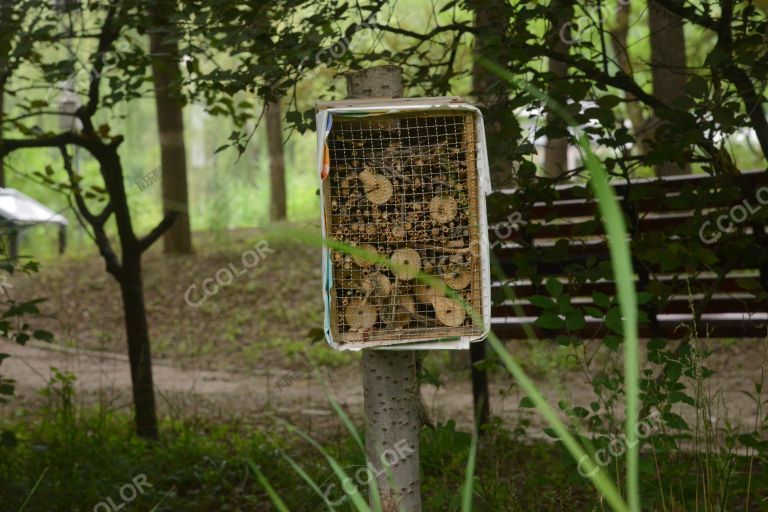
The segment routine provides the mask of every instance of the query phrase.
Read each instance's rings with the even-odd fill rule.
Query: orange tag
[[[321,173],[321,180],[324,181],[329,174],[330,170],[330,157],[328,145],[324,143],[324,148],[323,165]]]

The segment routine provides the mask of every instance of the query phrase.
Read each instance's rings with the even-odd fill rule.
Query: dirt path
[[[240,418],[258,421],[276,415],[310,421],[317,417],[333,418],[333,413],[328,406],[324,389],[355,416],[360,416],[362,409],[361,379],[357,364],[347,369],[324,370],[320,377],[307,367],[294,369],[256,368],[249,374],[178,367],[165,360],[156,360],[154,374],[161,410],[177,417],[202,416],[210,418]],[[12,357],[4,361],[2,368],[4,375],[17,381],[17,399],[11,407],[39,405],[43,399],[37,391],[47,384],[51,376],[51,366],[76,375],[77,398],[83,404],[109,403],[110,407],[130,409],[130,379],[127,359],[123,354],[69,349],[37,343],[23,347],[4,341],[0,343],[0,352],[10,353]],[[754,367],[754,357],[738,356],[742,351],[725,352],[716,356],[720,371],[710,384],[716,401],[714,422],[727,418],[733,423],[753,424],[757,412],[755,404],[741,392],[752,387],[748,380],[759,377],[759,367]],[[470,426],[472,406],[470,383],[454,379],[439,388],[425,384],[421,391],[433,420],[439,423],[453,418],[462,428]],[[522,395],[517,387],[507,379],[495,378],[491,390],[493,411],[512,428],[521,414],[528,414],[535,426],[530,433],[535,436],[542,425],[528,410],[521,411],[518,407]],[[564,394],[578,404],[587,405],[592,398],[591,389],[575,371],[557,374],[558,383],[538,382],[553,404]],[[749,379],[744,370],[753,375]],[[690,413],[683,414],[691,420]]]
[[[324,389],[355,416],[361,417],[363,400],[359,368],[324,370],[321,376],[304,367],[293,369],[257,368],[249,375],[238,373],[177,367],[168,361],[156,360],[153,368],[160,409],[178,417],[193,415],[224,418],[241,417],[254,420],[275,414],[297,418],[335,416],[328,405]],[[26,406],[35,407],[44,402],[38,391],[46,386],[52,376],[51,367],[76,375],[77,401],[83,405],[107,403],[112,407],[129,409],[131,405],[129,368],[126,356],[107,352],[68,349],[34,342],[24,347],[3,341],[0,345],[0,350],[13,356],[5,360],[2,368],[4,376],[16,380],[17,396],[14,407]],[[422,386],[422,392],[433,421],[442,422],[452,419],[465,428],[471,423],[472,399],[470,382],[452,382],[438,388],[428,385]],[[509,395],[508,385],[494,386],[491,391],[495,398],[495,412],[507,417],[516,414],[520,396],[517,392]],[[498,400],[502,394],[507,394],[506,400]]]

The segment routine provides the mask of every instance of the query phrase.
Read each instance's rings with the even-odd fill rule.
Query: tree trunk
[[[491,179],[494,185],[510,185],[513,178],[513,169],[504,150],[508,145],[504,143],[504,128],[509,121],[503,117],[510,112],[505,106],[508,94],[507,83],[479,64],[477,58],[472,71],[473,87],[474,93],[483,112],[485,121],[485,130],[488,146],[489,160],[493,163]],[[468,5],[474,10],[476,34],[474,44],[474,52],[477,57],[485,57],[497,63],[507,49],[504,43],[510,15],[508,4],[505,0],[474,1]],[[475,366],[485,359],[485,341],[472,343],[469,353],[475,415],[477,431],[481,432],[479,427],[489,421],[489,395],[487,373]],[[451,360],[454,366],[461,364],[466,360],[461,352],[452,352]]]
[[[421,426],[419,388],[416,371],[415,355],[413,351],[369,350],[363,350],[363,380],[366,423],[366,442],[367,460],[376,479],[384,511],[421,512],[419,455],[419,435]]]
[[[684,24],[682,18],[668,11],[653,0],[649,0],[649,19],[653,92],[655,96],[668,105],[673,103],[675,99],[683,95],[687,80],[686,69],[686,53],[684,31]],[[690,172],[689,164],[681,166],[674,162],[665,162],[655,167],[656,174],[660,176],[686,174]],[[660,121],[655,116],[650,126],[655,131],[660,125]]]
[[[416,359],[414,351],[363,350],[363,380],[366,423],[366,443],[367,461],[376,468],[375,473],[384,511],[421,512],[421,504],[419,460],[420,406],[421,400],[416,370]],[[347,74],[347,89],[349,98],[376,97],[403,97],[402,70],[396,66],[384,66]]]
[[[3,136],[5,104],[5,93],[4,95],[5,87],[5,81],[0,82],[0,142],[2,142]],[[5,156],[0,157],[0,188],[6,188],[5,171],[4,162]]]
[[[287,216],[285,171],[282,124],[280,102],[279,98],[273,102],[269,102],[266,108],[266,125],[270,165],[270,184],[271,188],[270,211],[270,220],[275,221],[285,220]]]
[[[512,109],[507,107],[509,87],[506,81],[487,69],[479,61],[481,57],[493,62],[502,62],[509,51],[507,40],[508,21],[511,17],[509,4],[504,0],[471,0],[466,4],[473,10],[475,19],[474,54],[475,58],[472,70],[472,89],[478,105],[483,111],[487,146],[490,163],[491,181],[494,188],[514,186],[514,169],[512,163],[514,156],[508,153],[510,147],[508,143],[510,132]]]
[[[124,255],[122,276],[119,280],[122,297],[132,382],[132,388],[135,411],[135,420],[137,435],[150,439],[158,439],[159,435],[156,412],[149,333],[143,294],[143,284],[142,280],[140,255]]]
[[[90,149],[92,155],[99,161],[101,174],[110,199],[110,206],[119,238],[122,257],[120,261],[112,249],[104,227],[105,218],[99,222],[91,213],[87,215],[95,233],[95,239],[108,271],[118,281],[121,291],[132,384],[136,430],[138,436],[154,440],[159,437],[154,390],[151,352],[147,318],[144,302],[141,259],[142,253],[156,239],[137,238],[133,229],[124,181],[124,177],[117,145],[110,144]],[[162,221],[153,231],[159,236],[169,225]]]
[[[183,99],[180,89],[182,79],[179,67],[179,54],[177,42],[170,37],[166,29],[150,33],[150,48],[152,56],[152,68],[155,90],[157,119],[161,150],[162,196],[165,213],[178,210],[179,214],[174,223],[163,237],[164,253],[189,254],[193,252],[189,217],[185,146],[184,141],[183,108]],[[164,1],[156,4],[153,14],[156,24],[161,27],[167,24],[168,14],[174,5]]]
[[[568,53],[569,24],[573,16],[573,7],[569,0],[552,0],[551,5],[553,20],[547,39],[547,44],[560,53]],[[548,137],[545,150],[543,170],[546,175],[553,178],[563,175],[568,169],[568,140],[564,137]],[[552,83],[555,85],[567,76],[567,64],[553,59],[549,59],[548,66],[549,73],[553,75],[554,79]],[[560,130],[567,130],[567,123],[556,113],[548,108],[546,119],[547,127],[554,127]],[[554,93],[555,88],[551,87],[548,93],[558,102],[563,103],[563,98]]]
[[[628,46],[628,33],[629,29],[631,4],[630,0],[625,0],[618,3],[615,12],[614,26],[610,32],[612,46],[618,67],[629,76],[633,76],[633,68]],[[645,155],[647,151],[647,145],[642,141],[648,137],[647,128],[648,121],[643,113],[639,102],[632,93],[625,92],[623,97],[627,100],[626,107],[627,116],[632,125],[632,131],[636,139],[635,150],[638,155]]]

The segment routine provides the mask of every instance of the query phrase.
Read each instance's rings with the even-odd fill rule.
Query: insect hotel
[[[489,266],[485,196],[490,190],[482,117],[478,109],[458,98],[415,98],[376,100],[350,100],[317,104],[318,156],[323,226],[323,288],[325,308],[325,334],[329,344],[340,351],[398,345],[402,348],[467,348],[470,342],[484,339],[490,320]]]

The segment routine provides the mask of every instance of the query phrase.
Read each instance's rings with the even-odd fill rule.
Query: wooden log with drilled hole
[[[448,223],[454,219],[458,212],[458,202],[451,196],[446,196],[436,196],[431,199],[429,206],[429,210],[432,217],[437,223],[442,224]]]
[[[432,299],[432,304],[435,310],[435,314],[438,321],[444,325],[450,327],[456,327],[461,326],[464,322],[466,315],[464,308],[461,303],[453,299],[447,297],[434,295]]]
[[[421,269],[421,257],[416,250],[409,248],[404,248],[396,251],[392,254],[391,259],[392,271],[397,278],[405,281],[409,281],[415,278]]]
[[[378,315],[377,307],[367,302],[363,299],[359,298],[351,300],[345,310],[345,320],[352,331],[366,331],[373,327],[376,322]]]
[[[386,203],[392,197],[393,191],[393,186],[391,181],[383,175],[373,173],[370,169],[366,169],[359,173],[358,177],[363,184],[366,198],[372,203],[378,205]]]

